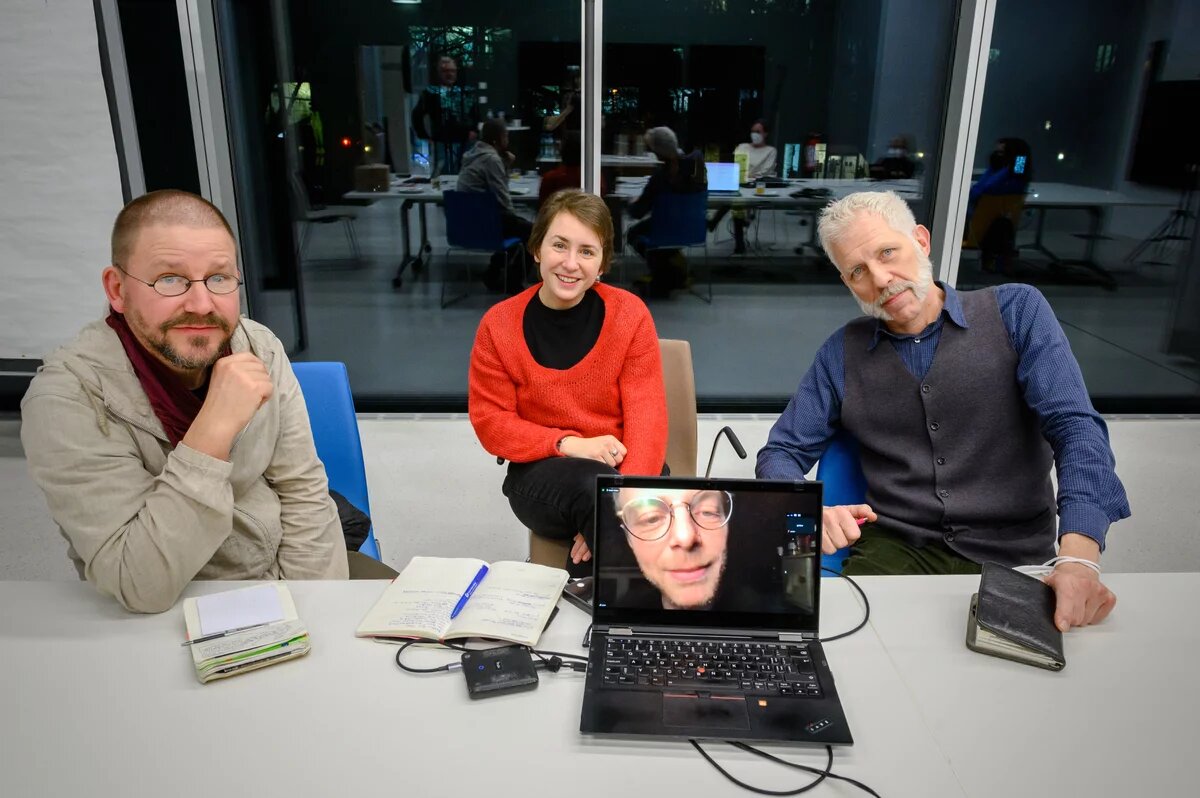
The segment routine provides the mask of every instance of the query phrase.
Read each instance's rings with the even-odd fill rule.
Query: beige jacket
[[[274,385],[274,393],[235,440],[228,463],[182,445],[171,446],[114,331],[102,319],[85,327],[75,340],[48,356],[22,401],[22,440],[33,479],[45,493],[51,515],[69,543],[68,552],[85,579],[132,611],[161,612],[171,607],[192,579],[339,579],[348,577],[345,544],[335,506],[329,495],[325,471],[316,454],[304,400],[280,341],[263,325],[244,319],[232,339],[233,352],[251,351],[266,364]]]

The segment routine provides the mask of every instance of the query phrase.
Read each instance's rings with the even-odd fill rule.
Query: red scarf
[[[178,444],[190,427],[203,404],[202,400],[184,385],[181,379],[164,364],[145,349],[130,328],[124,316],[111,309],[106,321],[118,336],[155,415],[159,419],[168,438],[173,446]]]

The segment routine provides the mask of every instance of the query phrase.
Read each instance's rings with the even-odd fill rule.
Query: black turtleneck
[[[523,330],[525,341],[535,361],[544,367],[560,370],[569,369],[581,361],[592,349],[599,337],[605,316],[605,303],[593,288],[586,291],[580,302],[571,308],[563,310],[555,310],[545,306],[536,291],[527,304],[523,318]]]

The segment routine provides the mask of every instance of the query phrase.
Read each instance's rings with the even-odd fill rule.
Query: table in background
[[[1038,213],[1034,242],[1029,246],[1045,255],[1057,264],[1074,264],[1082,266],[1093,272],[1101,283],[1109,287],[1116,286],[1112,276],[1098,264],[1095,257],[1097,242],[1105,237],[1102,232],[1106,212],[1113,207],[1124,206],[1151,207],[1171,207],[1171,203],[1158,199],[1133,198],[1120,192],[1062,183],[1035,183],[1030,184],[1025,197],[1025,207]],[[1046,213],[1052,210],[1084,210],[1089,216],[1088,232],[1078,235],[1086,240],[1083,259],[1063,259],[1048,248],[1043,240]]]
[[[308,657],[209,685],[198,684],[186,648],[180,607],[158,616],[132,616],[82,582],[0,582],[0,649],[4,686],[0,699],[0,794],[9,795],[156,795],[380,793],[525,796],[564,791],[583,796],[675,794],[746,795],[712,770],[684,741],[586,738],[577,732],[584,680],[580,673],[543,674],[538,690],[471,702],[458,673],[419,676],[399,672],[393,662],[395,648],[352,637],[354,628],[383,591],[383,582],[293,582],[290,587],[314,643]],[[1200,574],[1105,575],[1120,601],[1108,623],[1067,635],[1067,669],[1059,674],[969,652],[963,644],[968,598],[978,585],[976,577],[867,577],[860,580],[872,602],[872,621],[862,632],[825,646],[856,744],[835,751],[834,771],[864,781],[885,796],[1187,795],[1200,692],[1193,675],[1200,635],[1189,611],[1200,603]],[[712,748],[737,776],[772,790],[798,786],[807,777],[714,743]],[[845,581],[825,579],[821,626],[829,635],[854,626],[862,611]],[[578,654],[587,617],[563,601],[540,646]],[[805,764],[824,764],[820,749],[765,746]],[[448,652],[410,650],[415,666],[450,661]],[[859,794],[846,784],[818,786],[814,796]],[[228,583],[194,583],[186,596],[237,586]]]
[[[437,187],[430,182],[409,184],[394,179],[388,191],[351,191],[343,194],[343,199],[361,201],[387,200],[400,202],[399,213],[403,245],[403,253],[392,283],[395,289],[402,285],[404,271],[410,267],[416,272],[422,270],[431,251],[428,235],[426,206],[430,204],[442,204],[442,191],[453,189],[456,183],[455,175],[439,177]],[[523,176],[510,179],[511,199],[515,206],[536,206],[540,179],[534,176]],[[414,205],[418,207],[420,238],[416,255],[412,254],[410,239],[410,226],[409,212]]]

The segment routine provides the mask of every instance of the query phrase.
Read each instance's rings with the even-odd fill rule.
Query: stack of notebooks
[[[202,684],[253,670],[305,655],[311,648],[306,626],[298,618],[292,597],[285,582],[273,582],[257,586],[185,599],[183,607],[188,639],[184,644],[191,650],[197,677]]]

